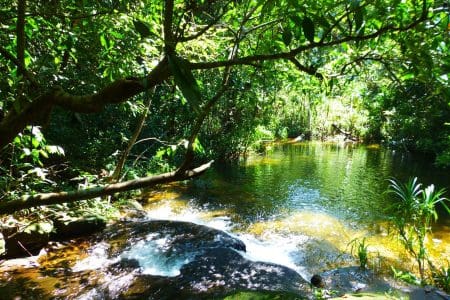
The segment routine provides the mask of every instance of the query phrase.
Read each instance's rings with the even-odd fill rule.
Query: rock
[[[371,270],[364,270],[358,267],[346,267],[332,270],[321,273],[320,276],[322,277],[325,288],[330,290],[337,291],[341,293],[370,292],[390,291],[391,285],[383,279],[379,277]]]
[[[309,290],[307,282],[295,271],[283,266],[269,263],[249,261],[233,249],[220,247],[207,250],[201,255],[181,268],[181,274],[174,277],[166,277],[141,274],[136,274],[134,279],[120,289],[119,294],[114,293],[115,283],[110,283],[103,287],[103,293],[110,298],[129,299],[211,299],[222,298],[239,291],[250,291],[286,295],[290,295],[287,299],[304,298]],[[127,275],[121,273],[121,279],[114,280],[114,282],[123,282]]]
[[[245,244],[238,239],[222,231],[205,226],[188,222],[159,220],[149,221],[135,222],[118,224],[107,229],[102,237],[110,241],[114,244],[117,243],[122,245],[114,249],[121,252],[132,245],[147,238],[152,235],[154,240],[162,237],[168,237],[166,248],[171,249],[171,252],[181,253],[190,251],[191,252],[201,249],[222,247],[226,247],[245,252],[246,248]]]
[[[89,217],[81,218],[65,221],[61,219],[57,219],[53,221],[55,229],[51,234],[51,238],[55,240],[59,240],[88,235],[102,230],[106,227],[106,223],[105,219],[100,217],[94,216]]]
[[[48,243],[49,239],[49,231],[47,228],[44,230],[38,226],[30,226],[25,231],[19,232],[17,227],[7,227],[1,228],[4,241],[4,246],[5,252],[0,257],[3,258],[17,258],[37,255],[44,246]]]
[[[310,282],[313,286],[318,288],[322,288],[324,287],[324,283],[322,277],[320,275],[316,274],[312,276]]]
[[[410,294],[410,299],[413,300],[450,300],[450,296],[439,290],[434,287],[428,286],[424,286],[426,287],[419,287],[412,290]]]
[[[304,296],[310,290],[309,285],[297,272],[284,266],[269,263],[249,261],[241,254],[246,248],[244,243],[235,237],[222,231],[204,226],[187,222],[171,221],[144,221],[112,226],[104,231],[103,239],[111,241],[110,248],[106,250],[111,259],[119,256],[122,260],[109,266],[105,272],[113,276],[94,292],[110,299],[205,299],[225,297],[237,291],[262,291],[293,295],[290,299]],[[137,244],[141,246],[154,241],[158,248],[154,255],[161,256],[154,263],[175,261],[179,258],[189,257],[180,267],[178,275],[164,276],[148,275],[141,263],[149,263],[140,255],[123,258],[125,253],[134,253]],[[141,251],[148,251],[144,246]]]
[[[262,262],[255,262],[245,259],[240,253],[228,248],[218,248],[207,250],[193,261],[183,266],[181,270],[181,274],[177,279],[177,289],[182,290],[190,290],[193,295],[206,293],[213,296],[224,295],[237,290],[270,291],[295,292],[298,293],[307,286],[306,281],[295,271],[284,266]]]

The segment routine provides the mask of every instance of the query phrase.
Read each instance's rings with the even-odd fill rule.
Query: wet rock
[[[48,230],[43,230],[39,226],[30,227],[25,231],[19,232],[17,227],[7,227],[1,228],[2,233],[4,240],[4,253],[0,257],[3,258],[17,258],[37,255],[44,246],[48,243],[49,239],[49,235]]]
[[[371,270],[364,270],[358,267],[345,267],[324,272],[319,275],[323,278],[324,287],[327,289],[340,292],[341,293],[370,292],[390,291],[391,285],[382,278],[378,276]]]
[[[110,298],[131,299],[204,299],[221,298],[239,291],[257,291],[267,293],[279,293],[285,295],[289,295],[291,299],[306,297],[309,288],[307,282],[295,271],[283,266],[269,263],[249,261],[233,249],[220,247],[207,250],[191,262],[182,267],[181,274],[175,277],[167,277],[137,274],[127,286],[122,288],[119,294],[114,294],[112,284],[104,287],[105,294]]]
[[[53,221],[55,229],[52,233],[51,238],[55,240],[59,240],[71,238],[76,237],[85,236],[102,230],[106,227],[106,223],[105,219],[97,216],[92,216],[88,217],[80,218],[69,220],[57,219]]]
[[[147,221],[127,223],[125,222],[116,226],[112,226],[105,231],[106,239],[122,245],[118,245],[115,251],[120,252],[131,245],[135,244],[139,241],[147,239],[157,239],[163,237],[167,237],[166,247],[168,252],[178,253],[191,252],[200,249],[226,247],[241,251],[246,251],[246,246],[242,241],[220,230],[188,222],[159,220]]]
[[[306,281],[295,271],[284,266],[269,263],[259,262],[255,262],[245,259],[240,253],[228,248],[219,248],[208,250],[191,262],[182,267],[181,274],[177,280],[178,289],[183,290],[189,290],[194,294],[224,295],[236,290],[275,291],[280,291],[299,292],[307,286]]]
[[[413,300],[450,300],[450,295],[446,294],[443,292],[431,286],[426,286],[422,288],[421,287],[413,289],[413,290],[410,294],[410,299]]]
[[[112,265],[111,266],[112,269],[115,269],[116,273],[117,271],[132,270],[139,269],[140,267],[139,261],[135,259],[123,258],[121,258],[120,261]]]
[[[318,288],[322,288],[324,287],[324,283],[322,277],[320,275],[316,274],[312,276],[310,282],[313,286]]]
[[[304,296],[309,289],[309,285],[297,272],[284,266],[269,263],[249,261],[242,254],[245,250],[245,244],[235,237],[219,230],[187,222],[171,221],[143,221],[138,223],[131,223],[109,228],[105,231],[104,238],[111,242],[111,247],[108,251],[110,258],[121,256],[122,260],[112,265],[105,271],[113,277],[96,289],[95,293],[101,293],[104,297],[114,299],[207,299],[224,297],[238,291],[268,291],[286,293],[300,297]],[[141,264],[148,261],[126,257],[123,261],[123,253],[130,253],[138,244],[156,241],[155,245],[160,245],[156,255],[162,255],[155,264],[165,260],[172,262],[180,257],[189,257],[180,267],[178,275],[168,276],[159,276],[146,274]]]

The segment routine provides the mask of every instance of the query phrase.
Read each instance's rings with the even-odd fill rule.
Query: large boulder
[[[4,248],[4,253],[0,254],[0,258],[6,258],[6,259],[23,257],[37,255],[42,248],[46,246],[49,240],[49,234],[53,228],[51,223],[47,222],[40,222],[29,225],[24,229],[15,226],[7,227],[1,227],[0,230],[3,237],[3,242],[0,241]]]
[[[103,230],[106,226],[106,221],[104,218],[97,216],[84,216],[77,218],[72,218],[68,220],[60,218],[53,220],[54,228],[55,228],[51,234],[51,240],[62,240],[77,237],[89,235],[96,232]]]
[[[171,221],[145,221],[136,223],[120,224],[104,230],[103,239],[109,241],[110,248],[106,250],[113,262],[105,271],[112,277],[94,290],[84,291],[84,295],[88,294],[93,297],[107,298],[134,299],[207,299],[224,297],[238,291],[270,291],[290,294],[300,297],[304,296],[309,289],[309,284],[295,271],[286,267],[270,263],[250,261],[243,256],[245,249],[245,244],[237,238],[222,231],[205,226],[187,222]],[[181,261],[178,272],[170,275],[149,274],[146,270],[148,266],[148,260],[144,258],[155,259],[155,263],[173,263]],[[152,244],[153,249],[146,248],[148,244]],[[154,251],[149,254],[144,251]],[[159,257],[156,260],[153,254]],[[119,261],[113,259],[119,257]]]

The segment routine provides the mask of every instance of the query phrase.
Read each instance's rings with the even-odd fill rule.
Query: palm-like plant
[[[444,202],[448,200],[444,196],[445,189],[435,190],[434,184],[423,189],[416,177],[411,179],[405,184],[400,183],[392,178],[390,181],[389,192],[395,195],[395,199],[400,200],[393,205],[392,204],[393,212],[391,219],[394,226],[399,235],[401,241],[404,245],[406,249],[413,257],[418,264],[419,272],[423,282],[425,279],[425,263],[429,261],[425,243],[427,235],[432,232],[431,224],[439,218],[436,209],[436,204],[441,203],[450,212]]]

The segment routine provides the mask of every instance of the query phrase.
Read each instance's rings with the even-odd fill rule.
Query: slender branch
[[[164,29],[164,37],[165,49],[166,53],[172,53],[174,50],[175,46],[175,42],[172,30],[173,22],[173,18],[174,0],[165,0],[164,13],[164,21],[163,25]]]
[[[110,178],[111,182],[117,182],[123,169],[125,165],[126,160],[132,148],[135,144],[144,126],[147,117],[150,110],[151,103],[151,99],[146,92],[145,106],[146,108],[140,117],[137,125],[132,136],[128,142],[127,146],[121,154],[117,164],[113,173]]]
[[[310,43],[309,44],[300,46],[287,52],[282,52],[270,54],[259,54],[235,59],[219,61],[191,63],[191,69],[209,69],[227,66],[242,65],[250,65],[255,62],[262,61],[282,59],[290,59],[305,51],[320,47],[321,48],[333,46],[344,43],[354,41],[363,41],[372,39],[382,35],[388,32],[403,32],[411,29],[427,19],[426,14],[408,25],[403,27],[396,27],[392,25],[385,26],[374,32],[366,35],[355,36],[355,35],[348,36],[328,42],[323,41]]]
[[[195,34],[185,37],[183,36],[178,39],[178,42],[185,42],[193,40],[199,37],[204,34],[211,28],[218,23],[219,20],[224,16],[227,11],[226,8],[229,4],[232,1],[229,1],[224,5],[222,13],[217,16],[208,24]]]
[[[316,71],[318,70],[312,67],[308,67],[301,64],[296,58],[292,57],[292,58],[288,59],[300,70],[307,73],[308,74],[316,77],[319,79],[323,79],[323,75],[320,73]]]
[[[161,144],[166,146],[170,146],[174,144],[170,144],[168,141],[164,141],[155,137],[147,137],[149,138],[144,138],[139,140],[134,143],[134,145],[144,142],[149,141],[155,141]],[[175,144],[177,145],[181,144],[179,143],[180,144]]]
[[[94,187],[81,190],[66,192],[45,193],[25,196],[18,200],[6,201],[0,202],[0,214],[8,214],[13,213],[19,210],[43,205],[47,205],[68,202],[72,202],[94,198],[137,189],[151,187],[160,184],[190,179],[199,176],[209,169],[213,162],[213,160],[196,168],[179,172],[170,172],[138,179],[117,183],[109,184],[102,186]]]
[[[367,61],[375,61],[380,63],[386,70],[389,74],[392,80],[396,82],[398,87],[404,92],[406,93],[406,91],[403,85],[400,80],[396,75],[389,64],[388,61],[381,56],[380,55],[374,56],[369,56],[370,52],[367,53],[345,64],[344,65],[341,69],[341,74],[344,74],[345,71],[348,66],[362,62]]]

